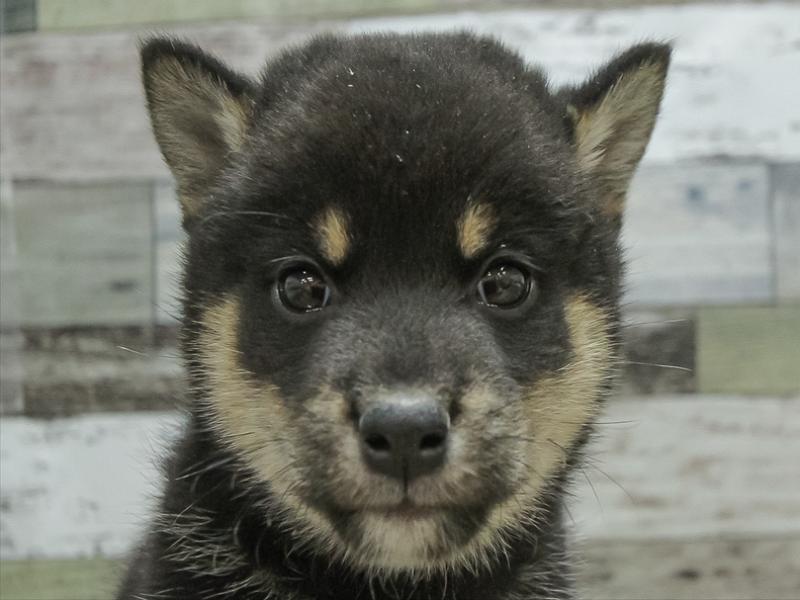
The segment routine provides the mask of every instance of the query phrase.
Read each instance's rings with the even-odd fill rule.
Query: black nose
[[[398,394],[382,398],[362,415],[359,421],[362,451],[367,465],[376,472],[406,481],[435,470],[444,463],[449,425],[449,416],[434,398],[422,395]]]

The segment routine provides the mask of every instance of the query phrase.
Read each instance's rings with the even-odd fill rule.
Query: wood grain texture
[[[725,307],[703,308],[698,311],[697,357],[698,373],[698,390],[704,393],[747,393],[800,394],[800,303],[769,307]]]
[[[153,187],[146,183],[122,183],[61,185],[31,182],[17,182],[14,187],[14,220],[19,279],[20,320],[24,326],[38,326],[148,324],[152,323],[154,290],[152,277],[153,257],[151,204]]]
[[[589,542],[579,552],[585,563],[578,579],[583,598],[594,600],[750,600],[758,598],[778,600],[797,600],[800,587],[800,536],[754,537],[733,537],[711,539],[645,540],[637,542],[610,540]]]
[[[517,0],[376,0],[366,3],[362,0],[310,0],[292,3],[276,0],[241,0],[222,2],[215,0],[170,0],[167,4],[161,0],[141,0],[134,2],[123,0],[38,0],[40,16],[39,25],[41,30],[85,28],[209,20],[224,20],[266,18],[277,20],[317,19],[337,17],[398,14],[444,10],[485,10],[522,7],[563,8],[567,7],[612,8],[646,5],[690,3],[697,0],[536,0],[532,2]],[[720,2],[725,0],[710,0]]]
[[[37,29],[37,17],[36,12],[37,4],[37,0],[4,0],[0,5],[0,30],[4,34],[31,31]]]
[[[800,534],[800,401],[798,397],[784,399],[686,395],[617,400],[610,403],[598,426],[600,437],[590,449],[588,463],[575,479],[576,502],[571,508],[577,530],[588,539],[621,538],[629,539],[701,537],[722,535]]]
[[[767,166],[757,164],[693,164],[642,168],[632,182],[623,232],[629,263],[627,301],[641,304],[662,305],[767,301],[773,298],[772,278],[770,209],[768,200],[769,180]]]
[[[16,244],[12,182],[8,178],[0,180],[0,414],[14,414],[22,412],[24,404],[23,391],[24,373],[22,367],[23,338],[20,331],[19,277]]]
[[[773,195],[773,232],[775,248],[775,281],[777,298],[781,303],[800,303],[800,163],[774,165],[771,170]]]

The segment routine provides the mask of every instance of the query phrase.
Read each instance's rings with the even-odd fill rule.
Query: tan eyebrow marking
[[[472,202],[467,207],[458,222],[457,227],[459,248],[464,257],[468,259],[476,256],[480,251],[484,249],[489,241],[489,237],[497,223],[492,207],[486,203]]]
[[[317,239],[320,249],[325,258],[334,265],[340,265],[346,257],[350,248],[351,238],[348,229],[348,218],[340,209],[333,207],[328,207],[317,218],[315,224]]]

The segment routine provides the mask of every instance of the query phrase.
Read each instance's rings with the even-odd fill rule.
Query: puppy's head
[[[155,134],[177,181],[189,238],[186,269],[185,345],[200,417],[255,475],[252,484],[269,491],[271,509],[301,538],[362,568],[389,572],[451,567],[485,559],[537,518],[544,499],[560,485],[585,438],[614,369],[621,262],[617,239],[625,190],[652,131],[664,85],[670,49],[657,45],[636,46],[618,57],[582,86],[551,93],[543,76],[493,40],[464,35],[321,37],[270,62],[257,82],[237,74],[193,46],[158,38],[143,48],[144,81]]]

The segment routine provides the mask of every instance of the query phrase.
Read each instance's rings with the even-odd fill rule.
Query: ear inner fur
[[[252,117],[253,103],[248,90],[249,82],[194,46],[175,41],[156,38],[147,43],[142,52],[144,82],[153,130],[165,160],[176,178],[179,196],[186,221],[196,217],[201,211],[204,198],[230,156],[240,150]]]
[[[599,183],[601,209],[612,218],[618,218],[622,211],[629,182],[645,150],[654,126],[663,94],[670,50],[664,46],[633,48],[614,62],[601,74],[574,93],[576,97],[567,104],[567,115],[572,123],[577,164],[580,171]]]

